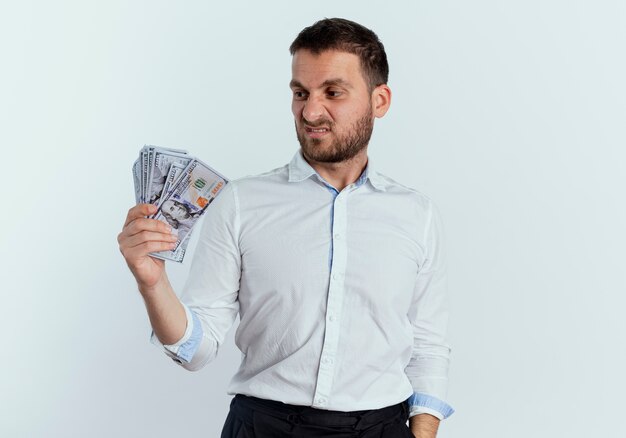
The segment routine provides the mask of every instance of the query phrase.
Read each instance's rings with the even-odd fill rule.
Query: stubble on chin
[[[367,147],[373,131],[373,115],[370,111],[354,123],[350,128],[349,132],[341,137],[337,137],[331,126],[331,132],[335,137],[327,148],[323,148],[324,139],[307,138],[305,133],[298,129],[297,123],[295,123],[297,137],[305,156],[314,161],[322,163],[337,163],[346,161],[352,159],[360,152]]]

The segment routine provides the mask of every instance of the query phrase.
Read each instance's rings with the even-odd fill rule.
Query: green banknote
[[[186,150],[146,145],[140,150],[139,155],[132,168],[136,203],[152,203],[158,206],[157,212],[152,218],[163,221],[171,226],[178,239],[174,250],[151,253],[152,257],[178,262],[183,261],[193,228],[213,200],[228,182],[226,178],[201,161],[188,154]]]

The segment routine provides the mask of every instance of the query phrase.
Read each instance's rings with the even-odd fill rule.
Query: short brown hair
[[[311,26],[304,28],[288,48],[293,56],[299,50],[304,49],[316,54],[329,50],[336,50],[354,54],[359,57],[364,77],[371,91],[378,85],[386,84],[388,80],[389,69],[386,54],[382,43],[373,31],[355,22],[340,18],[326,18],[315,23]]]

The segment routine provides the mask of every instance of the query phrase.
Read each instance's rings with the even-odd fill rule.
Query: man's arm
[[[162,277],[154,287],[148,288],[139,287],[140,292],[144,300],[149,319],[155,335],[162,344],[174,344],[182,338],[186,331],[187,319],[186,313],[178,297],[175,293],[164,270]]]
[[[411,431],[416,438],[435,438],[437,433],[440,421],[438,418],[429,414],[420,414],[410,417],[409,422]]]
[[[138,288],[144,300],[150,321],[156,336],[164,344],[172,344],[178,341],[184,335],[187,323],[187,319],[184,308],[171,286],[166,273],[164,261],[148,256],[150,252],[174,249],[177,238],[171,232],[171,227],[157,220],[146,218],[156,212],[156,206],[149,204],[139,204],[129,210],[122,232],[118,236],[119,248],[137,282]]]
[[[405,370],[415,393],[408,399],[411,429],[417,437],[435,437],[440,420],[446,418],[453,413],[454,409],[446,403],[447,383],[450,349],[447,343],[446,335],[448,319],[446,269],[442,223],[435,205],[431,202],[427,211],[427,218],[424,234],[425,257],[417,275],[413,298],[408,314],[413,328],[414,342],[412,356]]]
[[[153,331],[150,341],[162,349],[173,361],[189,371],[199,370],[216,357],[218,349],[235,320],[239,309],[238,296],[241,267],[241,258],[238,245],[238,202],[231,182],[224,188],[206,213],[186,285],[179,300],[170,284],[165,271],[163,261],[147,256],[148,252],[161,250],[154,248],[144,248],[145,259],[135,260],[136,253],[129,249],[134,246],[128,242],[129,236],[137,233],[125,229],[120,235],[120,247],[134,275],[142,269],[152,272],[149,282],[142,276],[143,281],[138,280],[139,289],[144,300]],[[154,220],[141,218],[149,226],[168,228],[166,224]],[[142,214],[154,213],[150,206],[146,206],[148,213],[142,210]]]

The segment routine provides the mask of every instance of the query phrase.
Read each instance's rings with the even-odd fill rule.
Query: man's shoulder
[[[429,196],[417,189],[403,184],[388,176],[379,172],[376,172],[376,177],[380,184],[384,185],[385,188],[385,192],[393,195],[406,197],[407,199],[424,207],[432,206],[433,202]]]
[[[254,189],[254,191],[268,189],[268,185],[282,184],[287,182],[288,178],[288,164],[284,165],[266,172],[244,176],[230,180],[230,186],[238,192],[242,191],[247,191],[250,189]]]
[[[262,173],[256,174],[248,175],[231,180],[230,182],[235,184],[233,186],[242,187],[263,183],[280,182],[287,181],[288,171],[288,165],[284,165]]]
[[[239,210],[242,201],[247,204],[251,199],[255,199],[265,198],[275,192],[273,185],[279,185],[287,180],[287,166],[285,165],[259,174],[249,175],[237,178],[230,179],[216,200],[215,208],[228,210],[231,209]]]

